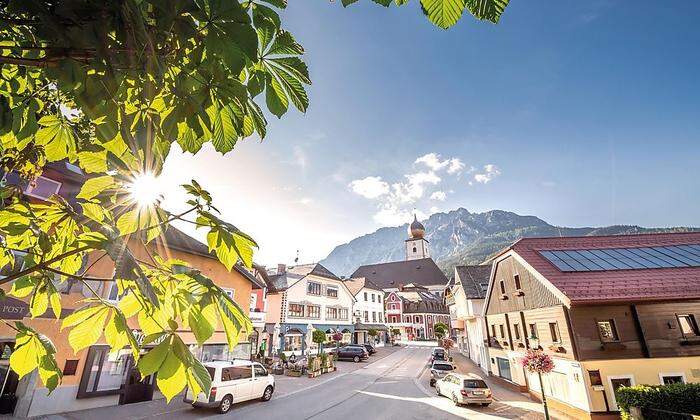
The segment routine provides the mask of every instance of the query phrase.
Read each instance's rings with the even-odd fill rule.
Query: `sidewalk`
[[[541,403],[532,399],[527,393],[522,393],[503,385],[497,380],[491,377],[486,373],[470,359],[458,352],[454,352],[450,354],[453,358],[453,362],[457,368],[457,372],[464,374],[471,373],[479,376],[485,380],[491,389],[495,400],[511,407],[513,409],[501,411],[502,415],[508,413],[507,417],[518,412],[518,418],[535,419],[541,419],[544,417]],[[569,420],[573,418],[563,413],[557,411],[549,407],[550,416],[554,419]]]
[[[145,402],[123,405],[110,406],[85,410],[38,417],[42,419],[53,420],[131,420],[170,416],[177,418],[179,413],[188,410],[192,410],[191,405],[184,403],[182,396],[175,396],[168,405],[163,398]],[[377,353],[370,357],[367,361],[359,363],[347,362],[336,362],[337,371],[314,378],[302,377],[291,377],[283,375],[275,375],[275,392],[272,399],[283,398],[318,386],[346,375],[365,366],[369,363],[376,362],[403,347],[385,347],[377,349]],[[213,414],[213,410],[202,410],[202,417]]]

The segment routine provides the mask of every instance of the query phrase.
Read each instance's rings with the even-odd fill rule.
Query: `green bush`
[[[617,403],[620,408],[623,419],[629,419],[629,408],[633,407],[657,409],[680,413],[684,413],[700,415],[700,383],[692,383],[688,384],[654,385],[642,385],[620,388],[617,392]]]

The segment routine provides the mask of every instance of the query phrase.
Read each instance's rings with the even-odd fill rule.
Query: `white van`
[[[225,361],[204,362],[204,365],[212,379],[212,387],[209,395],[200,394],[195,397],[188,388],[184,401],[198,407],[217,408],[220,413],[227,413],[234,403],[255,399],[266,401],[270,400],[274,391],[274,377],[259,363],[242,360],[235,360],[231,362]]]

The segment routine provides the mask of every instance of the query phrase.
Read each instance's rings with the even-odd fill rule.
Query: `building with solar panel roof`
[[[604,417],[618,414],[615,394],[620,387],[642,384],[700,383],[700,232],[588,237],[523,238],[494,256],[484,311],[491,374],[535,396],[541,394],[538,377],[525,373],[520,363],[528,349],[541,349],[555,360],[555,371],[543,376],[548,401],[556,408],[578,418]]]

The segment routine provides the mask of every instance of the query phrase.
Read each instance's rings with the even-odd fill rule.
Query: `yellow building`
[[[555,364],[554,371],[543,376],[545,393],[551,406],[578,418],[619,417],[615,394],[621,386],[683,382],[700,382],[700,332],[697,321],[700,317],[700,232],[599,237],[537,238],[521,239],[495,257],[484,313],[488,337],[490,370],[494,376],[539,398],[541,391],[538,376],[526,372],[520,364],[528,349],[540,349],[551,356]]]

